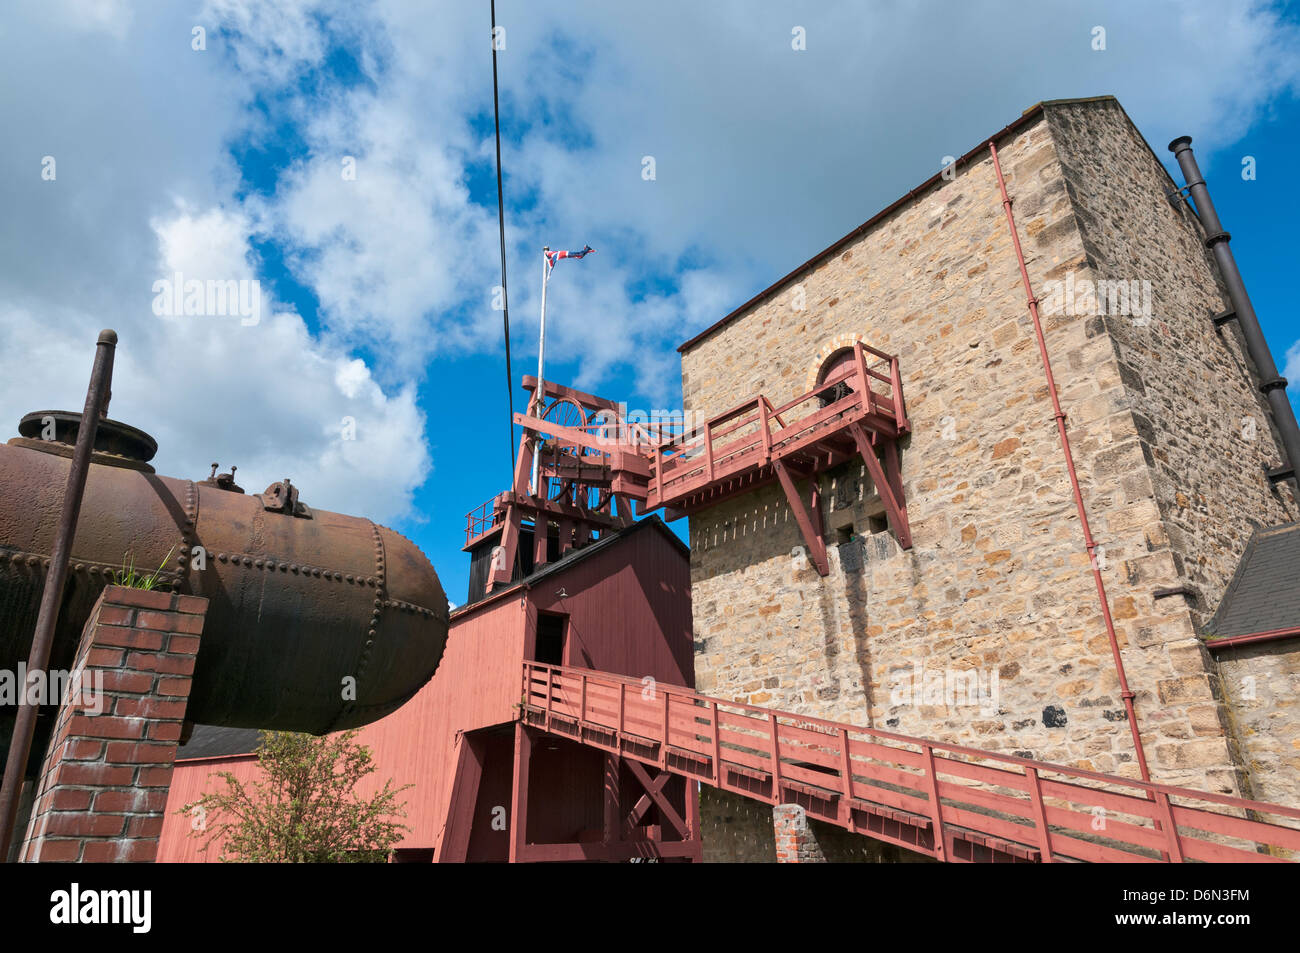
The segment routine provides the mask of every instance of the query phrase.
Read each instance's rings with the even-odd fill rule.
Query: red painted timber
[[[945,860],[1067,860],[1091,862],[1227,861],[1276,862],[1300,856],[1300,809],[1056,765],[703,696],[688,688],[657,683],[653,700],[644,699],[640,681],[606,672],[524,663],[521,721],[540,728],[548,710],[553,731],[586,744],[766,803],[799,802],[814,818]],[[1273,816],[1279,823],[1247,818]]]

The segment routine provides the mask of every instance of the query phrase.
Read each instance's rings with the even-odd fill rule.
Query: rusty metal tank
[[[69,669],[86,619],[98,595],[128,560],[147,573],[167,562],[160,579],[174,590],[210,599],[186,719],[205,724],[321,733],[366,724],[396,709],[432,677],[443,652],[448,629],[449,606],[434,568],[413,543],[394,531],[365,519],[310,508],[287,479],[258,494],[246,493],[234,483],[234,472],[197,481],[158,476],[149,464],[157,445],[145,432],[106,419],[100,425],[80,516],[50,668]],[[0,446],[0,666],[13,670],[30,646],[80,414],[40,410],[23,418],[19,436]]]

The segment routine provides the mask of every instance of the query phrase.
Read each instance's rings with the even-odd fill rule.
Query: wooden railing
[[[946,860],[966,859],[960,853],[977,845],[1000,856],[1024,860],[1102,862],[1277,862],[1300,855],[1300,809],[1114,776],[712,698],[686,688],[594,671],[524,662],[521,718],[526,724],[732,792],[772,804],[797,801],[812,817]]]

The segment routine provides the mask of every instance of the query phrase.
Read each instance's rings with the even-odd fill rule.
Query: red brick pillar
[[[773,818],[777,863],[825,863],[826,859],[807,818],[804,808],[796,804],[784,804],[773,807]]]
[[[21,856],[24,861],[154,862],[208,600],[200,597],[108,586],[98,600],[86,624],[47,751]]]

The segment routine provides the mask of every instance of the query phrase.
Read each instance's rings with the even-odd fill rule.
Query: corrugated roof
[[[922,193],[941,181],[942,170],[885,208],[848,234],[823,250],[707,328],[680,345],[677,350],[684,352],[706,337],[727,324],[792,281],[814,268],[823,261],[863,235],[884,218],[909,202],[919,198]],[[985,157],[989,141],[996,141],[1037,120],[1046,106],[1102,102],[1119,102],[1113,95],[1041,101],[1025,110],[1021,116],[990,136],[983,138],[980,143],[956,161],[953,167],[960,168],[969,164],[972,159]]]
[[[1228,588],[1213,618],[1207,627],[1214,639],[1273,631],[1300,625],[1300,521],[1280,526],[1256,529]]]

